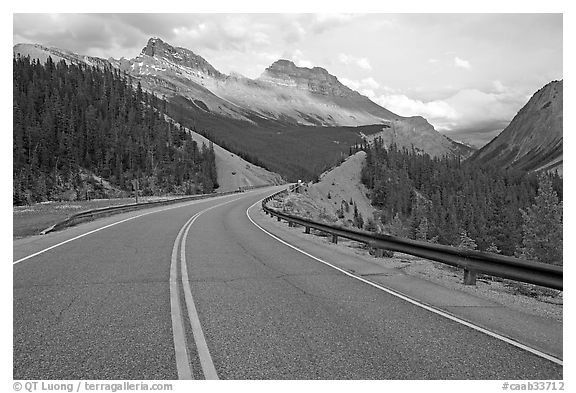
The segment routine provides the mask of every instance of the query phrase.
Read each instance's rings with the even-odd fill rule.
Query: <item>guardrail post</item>
[[[338,240],[338,236],[334,234],[332,234],[331,241],[332,243],[337,244]]]
[[[292,221],[288,221],[289,228],[290,227],[294,227],[295,226],[293,222]]]
[[[310,234],[310,227],[306,226],[305,228],[305,232],[306,234]]]
[[[277,220],[279,223],[281,220],[281,219],[278,215]]]
[[[464,271],[463,285],[476,285],[477,273],[476,271],[470,270],[465,268]]]

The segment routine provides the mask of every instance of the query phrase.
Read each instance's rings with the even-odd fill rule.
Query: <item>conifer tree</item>
[[[477,245],[475,241],[471,238],[469,237],[467,231],[463,229],[460,233],[459,239],[459,243],[457,247],[463,250],[475,250],[477,249]]]
[[[400,216],[397,212],[389,224],[389,233],[394,236],[403,237],[407,237],[407,230]]]
[[[496,246],[494,242],[493,242],[486,248],[486,252],[497,254],[500,254],[501,252],[501,250]]]
[[[563,227],[562,202],[559,202],[558,196],[552,187],[552,182],[549,176],[543,174],[538,177],[539,188],[534,204],[525,210],[521,210],[523,222],[522,229],[523,233],[522,244],[522,250],[523,256],[529,259],[541,262],[553,264],[562,265],[563,252],[562,248],[563,244]]]
[[[354,225],[359,228],[362,229],[364,225],[364,221],[362,216],[360,212],[358,210],[356,205],[354,205]]]
[[[426,241],[428,237],[428,228],[429,224],[428,223],[428,219],[425,217],[423,217],[418,226],[416,230],[416,234],[415,235],[416,240]]]

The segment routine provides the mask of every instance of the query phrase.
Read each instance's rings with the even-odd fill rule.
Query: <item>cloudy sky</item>
[[[68,49],[81,54],[105,57],[135,57],[151,37],[159,37],[171,44],[188,48],[207,59],[211,64],[224,73],[237,72],[249,77],[258,77],[266,67],[279,58],[291,59],[298,65],[307,67],[321,66],[338,77],[340,81],[366,95],[379,104],[401,115],[423,115],[440,131],[457,140],[482,145],[503,129],[534,92],[550,81],[563,78],[562,60],[563,18],[560,14],[13,14],[13,43],[37,43]]]

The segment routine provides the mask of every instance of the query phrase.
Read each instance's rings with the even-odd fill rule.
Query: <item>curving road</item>
[[[248,208],[278,187],[109,217],[52,234],[14,242],[14,315],[13,319],[14,379],[440,379],[562,379],[562,366],[430,312],[345,275],[273,239],[248,219]]]

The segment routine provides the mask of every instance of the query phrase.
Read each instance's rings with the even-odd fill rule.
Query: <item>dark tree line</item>
[[[433,158],[428,155],[391,146],[385,147],[380,139],[372,145],[355,146],[351,152],[363,149],[367,154],[366,162],[362,172],[362,181],[371,191],[371,203],[380,210],[379,219],[383,227],[391,230],[392,234],[423,240],[493,252],[500,252],[506,255],[522,255],[552,263],[561,263],[557,256],[535,258],[536,252],[530,252],[527,248],[526,236],[530,235],[532,251],[536,248],[537,237],[553,230],[561,248],[562,206],[562,179],[556,174],[531,175],[517,171],[505,171],[496,167],[479,165],[462,161],[458,158]],[[533,228],[534,224],[543,226],[542,220],[535,217],[537,211],[541,216],[543,211],[554,211],[556,215],[548,220],[547,228]]]
[[[185,193],[212,192],[217,186],[214,150],[212,146],[198,146],[184,130],[165,119],[166,102],[142,90],[140,84],[134,89],[131,78],[114,69],[103,69],[81,65],[67,65],[63,60],[56,64],[49,58],[44,64],[26,57],[16,57],[13,61],[13,203],[18,204],[58,199],[73,192],[72,198],[84,198],[89,188],[93,196],[106,197],[108,188],[104,187],[105,181],[122,190],[131,190],[136,178],[143,194]]]

